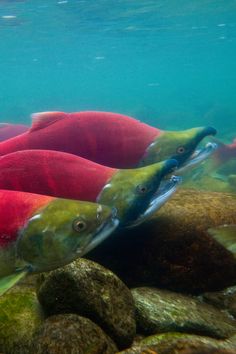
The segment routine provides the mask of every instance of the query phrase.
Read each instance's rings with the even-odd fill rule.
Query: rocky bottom
[[[84,259],[80,259],[67,266],[38,276],[30,277],[0,298],[0,352],[6,354],[84,354],[111,354],[115,353],[130,354],[156,353],[160,354],[215,353],[236,353],[236,321],[235,317],[236,294],[235,287],[216,293],[207,293],[200,296],[191,296],[152,287],[139,287],[130,289],[111,271],[92,261]]]
[[[236,261],[233,255],[215,242],[207,233],[207,228],[224,223],[236,223],[236,195],[206,194],[181,191],[159,212],[158,220],[129,233],[125,232],[103,244],[89,257],[94,259],[79,259],[64,267],[47,273],[31,276],[0,297],[0,354],[6,354],[139,354],[236,354]]]

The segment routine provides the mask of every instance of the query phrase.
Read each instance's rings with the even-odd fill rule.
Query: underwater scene
[[[0,268],[0,354],[236,354],[236,0],[0,0]]]

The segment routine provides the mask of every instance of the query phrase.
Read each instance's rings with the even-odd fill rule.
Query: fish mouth
[[[93,236],[91,241],[86,245],[84,249],[79,251],[80,255],[82,256],[89,252],[108,237],[117,227],[119,225],[119,221],[117,217],[116,218],[117,212],[116,208],[112,208],[112,212],[111,217],[102,224],[99,227],[96,232]]]
[[[194,166],[199,164],[211,155],[218,147],[218,145],[217,144],[213,142],[208,142],[203,148],[195,150],[191,156],[186,160],[178,170],[178,173],[180,173],[184,172],[191,167],[195,167]]]
[[[172,176],[168,179],[162,181],[158,189],[152,198],[149,204],[144,213],[140,214],[138,218],[136,220],[129,223],[125,225],[125,227],[130,228],[137,226],[145,221],[149,218],[166,203],[167,200],[174,194],[177,189],[178,185],[181,183],[182,179],[180,176]]]

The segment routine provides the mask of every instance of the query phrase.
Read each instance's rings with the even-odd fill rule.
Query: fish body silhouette
[[[74,155],[62,152],[47,150],[24,150],[5,155],[0,158],[0,188],[41,194],[70,199],[74,199],[101,203],[117,209],[117,215],[121,225],[126,225],[130,226],[142,222],[156,211],[172,194],[175,190],[181,178],[165,177],[177,167],[177,160],[168,160],[148,166],[134,169],[116,169],[104,166]]]
[[[46,112],[34,114],[32,126],[27,132],[4,142],[0,143],[0,155],[20,150],[35,149],[56,150],[71,153],[88,159],[106,166],[117,168],[131,168],[139,166],[143,166],[162,161],[170,158],[178,161],[179,167],[190,159],[197,146],[205,136],[216,134],[216,129],[209,127],[203,127],[180,131],[164,131],[150,126],[130,117],[116,113],[89,111],[87,112],[70,113],[58,112]],[[203,160],[205,157],[204,150],[200,152]]]

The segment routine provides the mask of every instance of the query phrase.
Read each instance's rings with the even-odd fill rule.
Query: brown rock
[[[179,190],[158,212],[149,222],[137,228],[117,233],[113,235],[87,256],[115,272],[123,281],[131,287],[142,286],[151,286],[164,287],[176,291],[196,293],[221,289],[236,284],[236,260],[232,254],[220,245],[208,235],[207,229],[224,224],[236,224],[236,195],[221,193],[211,193],[192,190]]]
[[[113,341],[96,325],[93,322],[86,318],[71,314],[60,315],[52,316],[45,321],[34,337],[34,341],[32,347],[32,354],[87,354],[113,354],[117,352],[117,348]]]
[[[236,318],[236,286],[235,286],[223,290],[219,292],[212,292],[203,294],[201,297],[205,301],[212,304],[217,307],[221,309],[227,310],[230,314]]]
[[[136,332],[136,328],[133,297],[130,291],[120,279],[110,271],[99,265],[91,261],[84,259],[78,259],[78,260],[64,267],[40,276],[40,283],[38,291],[38,298],[43,307],[44,311],[48,315],[63,313],[75,313],[89,318],[98,325],[122,348],[129,346],[132,342]]]

